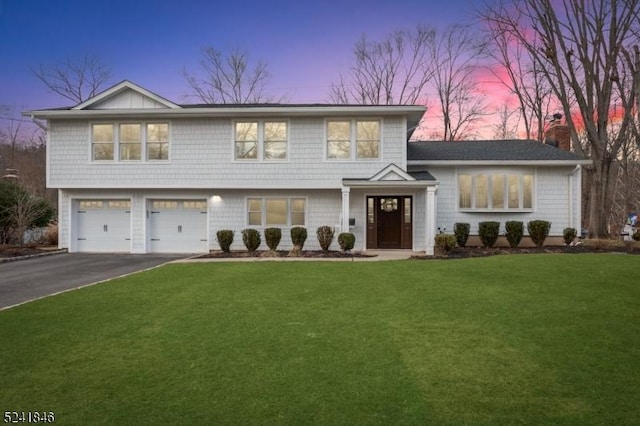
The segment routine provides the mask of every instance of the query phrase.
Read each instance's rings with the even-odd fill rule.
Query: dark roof
[[[424,141],[408,143],[407,157],[409,161],[423,160],[436,161],[579,161],[585,159],[577,155],[533,140],[485,140],[483,141]]]
[[[428,181],[436,181],[437,179],[426,170],[422,170],[418,169],[414,170],[410,169],[407,173],[415,179],[417,180]]]

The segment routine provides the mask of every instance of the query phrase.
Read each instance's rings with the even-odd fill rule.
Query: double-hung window
[[[144,160],[149,162],[167,160],[169,156],[169,123],[134,123],[124,122],[122,123],[97,123],[91,125],[91,161],[111,161],[115,160],[123,162]]]
[[[327,159],[332,160],[371,160],[380,158],[380,122],[376,120],[331,120],[327,121],[326,133],[327,141]]]
[[[533,174],[529,173],[472,173],[460,172],[458,176],[458,209],[468,211],[492,211],[529,210],[533,209]]]
[[[234,158],[237,160],[287,160],[288,132],[288,123],[285,121],[278,121],[258,120],[256,121],[240,121],[235,123],[234,132]]]
[[[268,198],[247,198],[247,224],[251,226],[305,226],[306,198],[284,198],[270,197]]]
[[[94,124],[92,127],[92,160],[96,161],[109,160],[114,160],[114,137],[115,133],[113,124]]]

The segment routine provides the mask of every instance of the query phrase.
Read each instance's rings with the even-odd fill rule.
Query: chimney
[[[571,137],[568,125],[560,123],[562,115],[557,113],[553,115],[553,119],[544,134],[544,143],[558,148],[565,151],[571,151]]]

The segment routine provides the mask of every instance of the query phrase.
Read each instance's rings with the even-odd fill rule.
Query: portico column
[[[342,217],[341,226],[341,232],[349,232],[349,218],[350,188],[348,187],[342,187],[342,208],[341,212]]]
[[[426,200],[425,204],[426,222],[425,226],[426,228],[426,255],[434,255],[434,250],[436,230],[436,194],[437,186],[431,186],[426,189]]]

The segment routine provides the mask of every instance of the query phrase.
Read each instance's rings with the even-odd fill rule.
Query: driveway
[[[184,255],[168,254],[146,254],[142,255],[120,254],[79,254],[63,254],[13,262],[0,263],[0,309],[67,290],[157,266],[171,261],[188,257]]]

